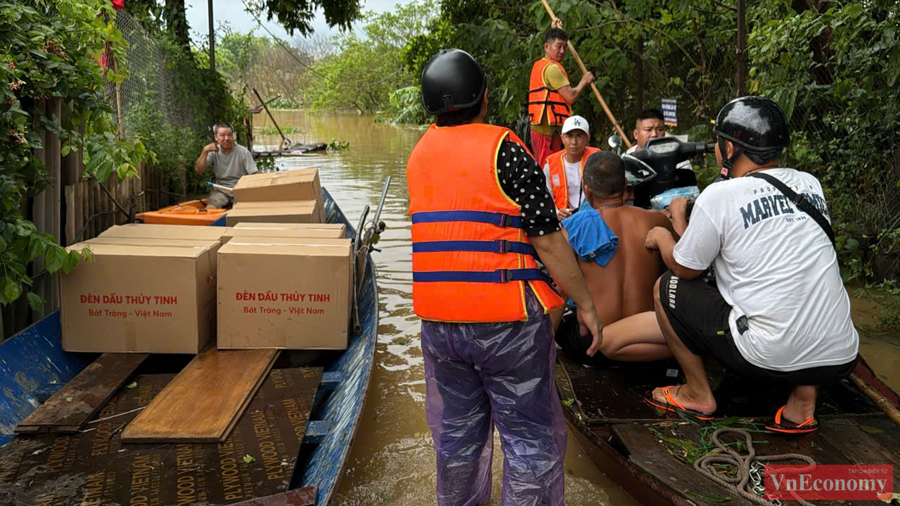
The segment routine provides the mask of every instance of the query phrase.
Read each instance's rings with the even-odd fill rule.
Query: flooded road
[[[334,502],[338,505],[375,505],[422,506],[435,504],[435,459],[425,415],[424,369],[420,345],[420,322],[412,312],[411,289],[411,249],[405,169],[406,160],[424,129],[376,123],[371,118],[355,116],[308,115],[293,111],[274,111],[280,126],[292,126],[303,133],[287,135],[292,141],[306,143],[340,141],[349,142],[349,148],[343,151],[280,159],[277,163],[282,170],[304,167],[319,167],[322,183],[337,201],[352,223],[356,222],[365,205],[376,206],[385,176],[393,176],[382,218],[388,227],[377,246],[383,251],[373,254],[377,265],[380,300],[380,322],[375,368],[362,422]],[[570,434],[565,464],[567,505],[630,505],[638,504],[593,465]],[[861,350],[875,369],[894,390],[900,389],[900,351],[895,340],[864,337]],[[495,438],[493,504],[500,504],[500,481],[502,462],[499,439]],[[856,322],[869,322],[874,309],[863,301],[854,301]],[[256,137],[256,150],[277,142],[278,137]],[[256,126],[264,127],[273,123],[263,115],[256,115]]]

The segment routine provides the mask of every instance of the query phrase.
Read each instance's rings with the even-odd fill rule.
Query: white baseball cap
[[[590,136],[589,126],[588,122],[581,116],[575,115],[576,116],[571,116],[564,121],[562,128],[561,133],[564,134],[572,130],[578,129],[583,131]]]

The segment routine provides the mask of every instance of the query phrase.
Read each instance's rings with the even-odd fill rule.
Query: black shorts
[[[660,299],[666,315],[677,336],[690,351],[697,355],[714,357],[728,369],[749,378],[791,383],[797,385],[816,385],[846,378],[854,371],[856,359],[842,365],[816,367],[789,372],[765,369],[752,364],[745,359],[734,342],[729,323],[729,316],[732,308],[724,299],[716,286],[698,279],[684,280],[667,271],[660,279]]]
[[[587,355],[586,352],[591,346],[593,339],[590,333],[584,336],[580,335],[579,326],[575,312],[567,308],[559,327],[555,335],[556,342],[568,358],[579,363],[594,366],[602,366],[614,363],[615,362],[607,358],[598,350],[593,357]]]

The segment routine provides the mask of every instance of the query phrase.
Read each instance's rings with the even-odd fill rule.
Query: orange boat
[[[137,214],[136,218],[148,224],[196,225],[197,226],[224,225],[227,210],[215,208],[211,209],[206,209],[207,199],[184,202],[154,211]]]

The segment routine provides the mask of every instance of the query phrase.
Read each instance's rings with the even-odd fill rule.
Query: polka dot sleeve
[[[545,177],[543,172],[528,152],[518,144],[511,141],[503,141],[497,156],[497,171],[502,189],[507,196],[521,206],[521,212],[526,235],[530,237],[539,236],[555,232],[560,230],[560,224],[556,215],[552,197],[548,191]]]

